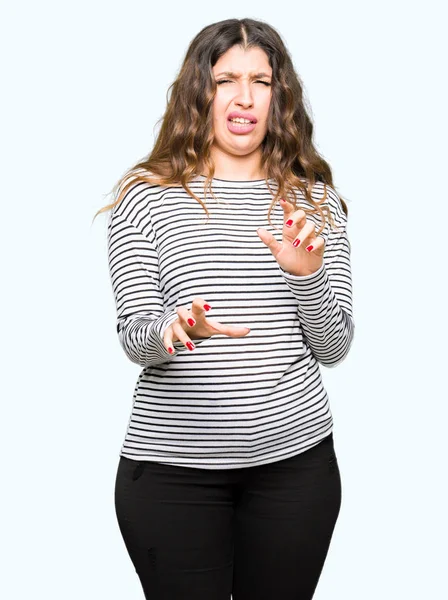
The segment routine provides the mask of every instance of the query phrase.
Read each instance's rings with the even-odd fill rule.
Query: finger
[[[298,233],[295,237],[292,242],[293,246],[299,247],[299,245],[303,246],[304,244],[308,245],[311,241],[311,240],[316,238],[316,228],[313,222],[307,221],[305,225]]]
[[[208,312],[212,307],[202,298],[198,297],[193,300],[191,309],[192,317],[196,319],[204,314],[204,312]]]
[[[191,351],[195,349],[195,345],[190,338],[183,328],[179,320],[171,324],[173,331],[178,338],[181,343],[182,343]]]
[[[285,216],[290,214],[292,213],[296,210],[293,204],[289,201],[284,199],[285,198],[280,198],[279,203],[282,208],[283,208],[284,214]]]
[[[279,201],[281,207],[286,211],[290,211],[293,209],[293,205],[287,200],[283,198],[280,198]]]
[[[302,226],[306,220],[306,214],[304,210],[301,209],[294,211],[285,215],[285,222],[284,224],[287,230],[293,229],[294,226]]]
[[[233,326],[225,324],[222,324],[216,321],[208,320],[208,323],[213,326],[214,329],[220,333],[232,337],[242,337],[246,335],[251,331],[249,327],[243,326]]]
[[[276,257],[282,248],[282,244],[276,240],[274,236],[269,232],[266,229],[260,228],[256,230],[259,237],[263,242],[270,250],[274,257]]]
[[[163,343],[166,349],[170,354],[174,354],[174,349],[173,342],[174,344],[173,335],[173,330],[171,324],[165,331],[164,335],[163,336]]]
[[[306,247],[307,252],[312,252],[317,254],[322,255],[325,248],[325,241],[321,236],[317,236],[317,237],[313,239],[308,241],[308,245]]]
[[[177,312],[179,316],[180,320],[181,320],[185,327],[193,327],[196,323],[196,321],[191,313],[186,307],[182,306],[181,306],[177,308]]]

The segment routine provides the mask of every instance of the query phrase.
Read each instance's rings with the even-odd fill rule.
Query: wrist
[[[324,268],[324,262],[322,262],[320,266],[313,270],[307,269],[309,270],[292,270],[288,271],[280,267],[283,273],[287,276],[302,278],[312,278],[320,274]]]

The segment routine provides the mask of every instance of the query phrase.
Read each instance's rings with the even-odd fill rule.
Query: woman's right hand
[[[190,337],[195,338],[205,338],[219,334],[223,334],[232,337],[243,337],[249,333],[250,329],[246,327],[239,327],[221,324],[219,322],[207,320],[205,314],[211,307],[201,298],[195,298],[192,303],[191,311],[183,306],[176,309],[179,316],[165,331],[163,338],[164,344],[168,352],[173,353],[174,351],[172,344],[176,341],[182,342],[190,350],[194,350],[195,346]]]

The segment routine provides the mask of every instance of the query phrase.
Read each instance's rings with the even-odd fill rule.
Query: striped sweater
[[[108,263],[117,316],[116,326],[119,342],[128,359],[142,367],[134,388],[132,408],[120,454],[130,459],[205,469],[224,469],[256,466],[288,458],[314,447],[332,432],[333,420],[319,365],[334,367],[346,358],[354,336],[350,250],[346,218],[336,191],[327,185],[327,202],[338,228],[326,226],[322,234],[326,242],[323,264],[319,270],[308,276],[295,276],[283,270],[255,231],[261,226],[282,241],[283,210],[277,202],[270,215],[278,230],[270,225],[267,216],[272,197],[264,180],[240,181],[213,179],[214,198],[204,196],[204,176],[198,174],[189,187],[207,204],[210,220],[201,205],[180,187],[171,188],[135,181],[121,202],[110,211],[107,228]],[[176,306],[190,307],[195,297],[201,297],[213,307],[205,317],[223,323],[251,328],[247,336],[235,339],[221,334],[192,340],[197,348],[190,352],[181,341],[174,342],[174,354],[169,353],[162,342],[165,330],[177,317]],[[312,194],[314,201],[323,198],[324,183],[316,182]],[[298,207],[312,207],[298,189]],[[317,225],[321,224],[319,215],[306,215]],[[271,187],[276,189],[276,181],[270,180]]]

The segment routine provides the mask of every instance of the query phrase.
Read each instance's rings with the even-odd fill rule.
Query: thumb
[[[251,331],[249,327],[245,326],[236,326],[224,324],[214,321],[207,319],[207,323],[212,326],[212,327],[217,333],[233,337],[241,337],[247,335]]]
[[[257,233],[259,237],[263,242],[270,250],[275,258],[280,251],[283,244],[279,243],[272,234],[263,228],[257,229]]]

